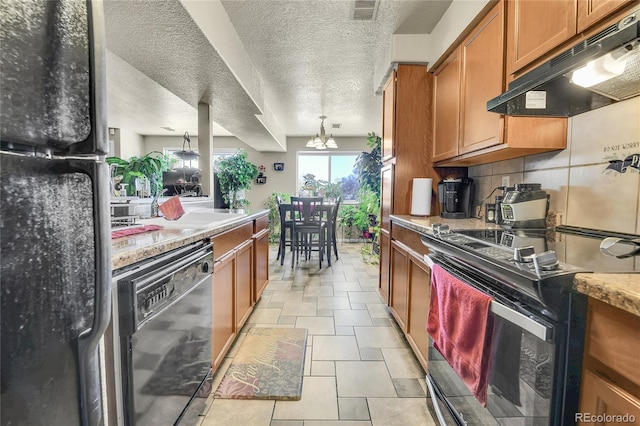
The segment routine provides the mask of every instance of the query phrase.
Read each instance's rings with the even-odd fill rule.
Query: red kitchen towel
[[[427,330],[434,342],[434,346],[443,356],[481,404],[485,408],[490,364],[491,345],[493,329],[493,318],[489,313],[491,297],[462,282],[447,272],[438,265],[434,265],[432,269],[430,306],[427,325]]]
[[[176,220],[180,218],[185,212],[183,208],[180,200],[178,196],[174,196],[159,206],[159,209],[167,220]]]
[[[163,227],[158,225],[150,225],[138,227],[119,230],[113,231],[111,233],[111,238],[113,239],[120,238],[126,236],[158,230],[163,229]]]

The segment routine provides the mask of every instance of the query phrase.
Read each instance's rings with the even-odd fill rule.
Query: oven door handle
[[[537,321],[530,317],[498,302],[493,299],[490,306],[490,311],[495,315],[504,319],[544,341],[551,337],[550,334],[550,327],[542,323]],[[424,261],[431,269],[435,263],[433,259],[428,255],[424,255]]]

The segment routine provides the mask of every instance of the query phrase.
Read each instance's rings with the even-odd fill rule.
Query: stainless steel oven
[[[434,348],[430,340],[427,382],[433,410],[442,425],[552,425],[568,424],[562,419],[571,418],[576,410],[581,361],[581,351],[567,352],[568,342],[571,338],[573,346],[580,346],[583,334],[582,321],[574,321],[572,329],[567,322],[556,321],[542,315],[508,294],[501,293],[492,288],[491,282],[448,259],[433,256],[436,262],[448,272],[463,282],[492,296],[489,314],[493,316],[493,327],[486,407],[482,407],[448,363]],[[584,301],[579,297],[571,302],[576,311],[584,312]],[[572,401],[564,400],[567,393],[575,396]],[[571,378],[565,387],[564,381],[565,377]]]
[[[114,277],[117,293],[117,327],[119,347],[118,394],[117,425],[124,425],[195,424],[198,415],[202,413],[206,399],[211,392],[212,332],[212,285],[213,249],[211,243],[198,243],[168,253],[118,272]]]
[[[489,229],[452,231],[446,226],[435,225],[422,236],[423,243],[431,250],[425,261],[438,265],[455,278],[491,297],[490,314],[493,324],[489,363],[486,407],[482,406],[451,366],[430,343],[427,380],[429,408],[443,425],[573,425],[578,407],[586,309],[586,298],[572,290],[573,277],[578,272],[632,272],[640,267],[627,253],[621,256],[610,255],[599,248],[603,239],[612,236],[626,242],[638,236],[565,227],[545,230],[519,230]]]

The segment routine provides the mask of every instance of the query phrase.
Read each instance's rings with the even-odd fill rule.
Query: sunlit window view
[[[358,153],[343,153],[330,154],[298,153],[298,165],[297,186],[299,194],[310,195],[322,195],[327,193],[327,189],[332,187],[337,187],[341,193],[344,200],[355,200],[358,189],[359,188],[357,171],[354,166]]]

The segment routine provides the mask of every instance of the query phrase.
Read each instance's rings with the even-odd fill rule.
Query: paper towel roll
[[[422,216],[426,216],[430,215],[432,192],[432,178],[414,178],[413,183],[411,203],[411,215]]]

